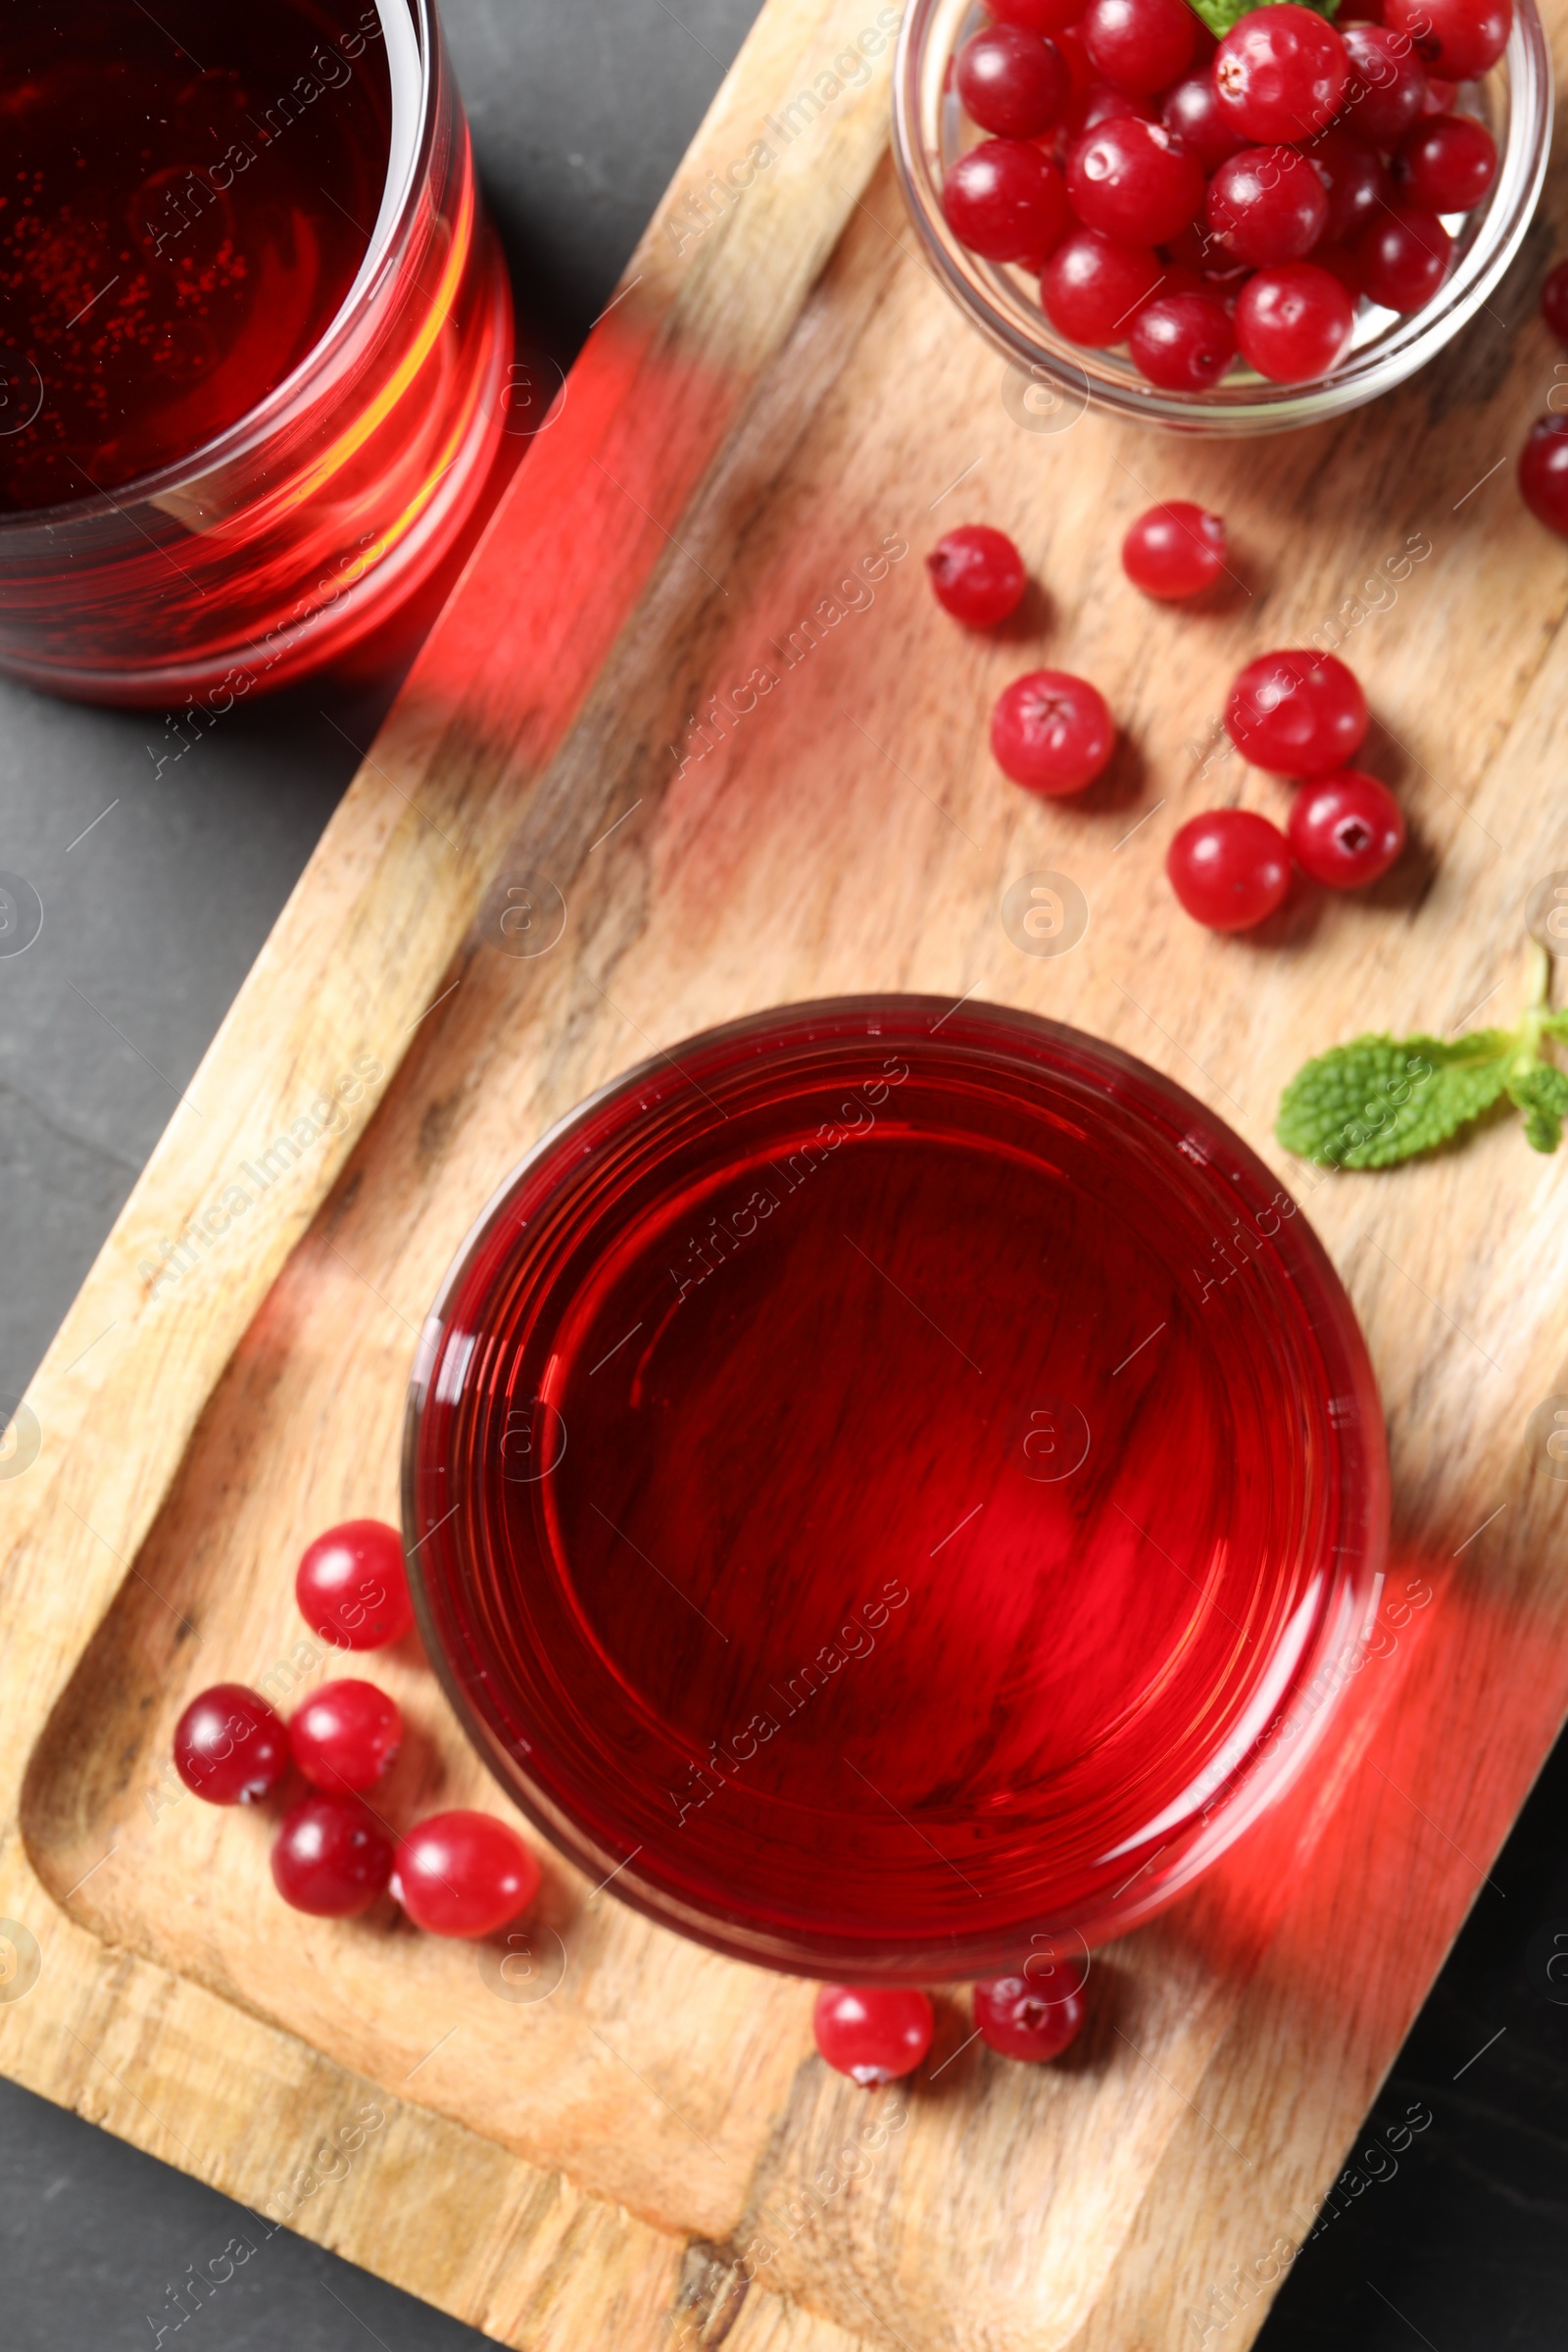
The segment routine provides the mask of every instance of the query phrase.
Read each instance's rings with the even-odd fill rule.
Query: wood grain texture
[[[1565,1495],[1526,1444],[1531,1409],[1560,1385],[1566,1172],[1500,1123],[1459,1152],[1381,1177],[1318,1179],[1285,1161],[1269,1132],[1280,1083],[1307,1053],[1366,1025],[1446,1029],[1523,987],[1523,897],[1568,856],[1551,748],[1568,696],[1568,569],[1496,472],[1553,381],[1528,263],[1453,352],[1347,429],[1242,448],[1154,440],[1094,418],[1040,434],[919,264],[879,148],[878,89],[846,93],[698,238],[683,197],[875,12],[772,5],[579,370],[190,1093],[108,1248],[33,1393],[46,1448],[17,1496],[1,1590],[13,1718],[0,1903],[46,1946],[34,1991],[0,2011],[0,2064],[260,2205],[368,2098],[389,2117],[348,2173],[300,2204],[295,2224],[515,2343],[686,2341],[826,2352],[859,2337],[924,2352],[1155,2352],[1209,2336],[1244,2344],[1336,2169],[1568,1705],[1568,1618],[1552,1564]],[[1093,2026],[1067,2063],[1036,2074],[969,2047],[963,2003],[946,1996],[930,2067],[872,2107],[810,2055],[808,1987],[717,1960],[639,1921],[553,1858],[527,1976],[400,1930],[389,1911],[343,1929],[281,1912],[266,1881],[265,1825],[173,1800],[162,1765],[178,1708],[216,1675],[309,1682],[286,1572],[308,1535],[350,1510],[396,1515],[396,1443],[416,1329],[470,1216],[529,1142],[594,1085],[707,1023],[790,999],[872,987],[978,995],[1073,1021],[1150,1059],[1226,1117],[1295,1185],[1355,1297],[1389,1408],[1396,1530],[1383,1627],[1320,1770],[1184,1903],[1098,1963]],[[1208,723],[1243,660],[1333,629],[1368,686],[1378,722],[1368,760],[1400,788],[1416,844],[1397,873],[1357,901],[1305,903],[1246,941],[1201,935],[1173,907],[1160,867],[1175,823],[1221,797],[1280,814],[1284,788],[1213,754]],[[1067,807],[1016,794],[989,762],[985,714],[1002,682],[1045,661],[1094,676],[1124,729],[1108,776]],[[322,1139],[177,1281],[136,1274],[360,1053],[390,1072],[368,1122]],[[1116,562],[1125,523],[1158,495],[1195,496],[1228,515],[1238,579],[1203,612],[1145,606]],[[918,557],[943,524],[969,516],[1012,530],[1041,585],[1003,632],[967,636],[934,608]],[[416,1732],[388,1807],[497,1798],[414,1654],[384,1662]],[[1079,882],[1092,921],[1070,956],[1024,956],[998,918],[1009,883],[1048,868]],[[544,875],[565,906],[560,944],[532,960],[495,952],[494,878]]]

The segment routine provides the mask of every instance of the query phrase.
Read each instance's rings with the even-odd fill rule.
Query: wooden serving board
[[[1252,2335],[1556,1731],[1568,1699],[1563,1499],[1530,1416],[1561,1387],[1568,1158],[1533,1155],[1514,1122],[1392,1175],[1320,1177],[1288,1163],[1270,1135],[1280,1085],[1306,1054],[1366,1025],[1444,1029],[1524,988],[1523,899],[1568,853],[1554,743],[1568,709],[1568,562],[1517,504],[1508,461],[1552,388],[1555,355],[1532,310],[1550,226],[1487,314],[1410,388],[1339,427],[1265,444],[1187,444],[1087,418],[1045,432],[918,261],[885,158],[887,58],[873,0],[771,0],[588,350],[151,1160],[33,1386],[8,1456],[0,1592],[0,2065],[18,2079],[517,2346],[833,2352],[858,2340],[918,2352],[1138,2352]],[[934,2056],[911,2084],[869,2101],[813,2057],[808,1985],[729,1964],[659,1932],[552,1857],[531,1951],[505,1956],[416,1936],[386,1909],[346,1927],[302,1919],[271,1895],[265,1823],[180,1799],[165,1763],[177,1711],[216,1678],[305,1689],[324,1668],[291,1607],[291,1566],[312,1532],[346,1514],[396,1515],[399,1418],[419,1321],[470,1218],[523,1149],[592,1087],[701,1026],[778,1002],[867,988],[980,996],[1070,1020],[1147,1057],[1233,1122],[1298,1191],[1362,1314],[1390,1415],[1396,1545],[1380,1627],[1325,1766],[1181,1905],[1096,1960],[1091,2030],[1059,2067],[1009,2067],[969,2042],[964,2003],[944,1995]],[[1177,912],[1161,874],[1173,826],[1219,798],[1281,812],[1284,788],[1211,755],[1210,717],[1244,659],[1340,636],[1378,714],[1369,760],[1402,794],[1415,842],[1396,874],[1357,901],[1306,902],[1250,939],[1214,939]],[[1043,804],[1001,779],[985,748],[994,692],[1042,660],[1096,678],[1124,730],[1109,774],[1077,804]],[[1116,554],[1128,519],[1157,495],[1193,496],[1228,516],[1238,580],[1209,610],[1156,610],[1128,589]],[[919,557],[943,526],[969,516],[1012,531],[1040,582],[1014,624],[969,636],[934,607]],[[387,1810],[467,1800],[503,1808],[416,1654],[376,1662],[415,1727]],[[1022,954],[1000,914],[1008,886],[1041,870],[1071,876],[1091,912],[1071,954]]]

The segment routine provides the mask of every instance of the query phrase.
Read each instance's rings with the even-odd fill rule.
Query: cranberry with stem
[[[1042,1997],[1039,1987],[1025,1976],[1008,1976],[976,1984],[973,1995],[973,2011],[977,2033],[986,2045],[1004,2057],[1034,2063],[1047,2062],[1060,2055],[1076,2037],[1087,2017],[1087,2003],[1081,1987],[1053,2002]]]
[[[401,1713],[394,1700],[374,1686],[361,1680],[345,1679],[324,1684],[295,1709],[288,1723],[288,1742],[295,1761],[307,1781],[321,1789],[359,1791],[370,1788],[384,1775],[399,1751],[403,1729]]]
[[[1246,148],[1220,165],[1208,184],[1204,205],[1204,222],[1233,258],[1260,268],[1299,258],[1308,253],[1322,235],[1330,208],[1326,184],[1305,153],[1291,146]]]
[[[1070,74],[1053,41],[1017,26],[994,24],[972,36],[957,53],[955,77],[960,100],[970,119],[985,130],[1009,138],[1028,139],[1040,136],[1058,121],[1071,94]]]
[[[181,1713],[173,1733],[172,1751],[176,1771],[187,1789],[210,1802],[222,1805],[258,1803],[273,1790],[289,1769],[289,1742],[283,1722],[261,1693],[239,1684],[220,1684],[198,1694]]]
[[[947,174],[942,199],[949,226],[967,248],[994,262],[1027,261],[1052,251],[1071,219],[1060,174],[1041,149],[1025,141],[992,138],[960,155]]]
[[[1051,256],[1041,276],[1042,307],[1059,332],[1081,344],[1102,347],[1126,336],[1136,310],[1156,291],[1165,272],[1152,247],[1126,244],[1089,228],[1069,235]]]
[[[1344,248],[1326,248],[1320,262],[1295,262],[1256,271],[1243,286],[1236,307],[1236,329],[1240,349],[1248,364],[1270,380],[1288,383],[1313,381],[1331,371],[1348,347],[1354,327],[1354,290],[1336,267]]]
[[[467,1809],[456,1809],[426,1818],[399,1840],[391,1872],[391,1892],[415,1924],[431,1933],[451,1937],[471,1939],[485,1936],[518,1916],[536,1896],[544,1879],[539,1865],[519,1835],[497,1817]]]
[[[934,2015],[927,1994],[908,1987],[827,1984],[820,1988],[813,2007],[813,2029],[817,2050],[829,2066],[867,2088],[898,2080],[911,2073],[925,2058],[933,2036]]]
[[[1279,4],[1252,9],[1228,30],[1221,42],[1212,68],[1221,104],[1240,129],[1257,143],[1287,143],[1308,138],[1331,122],[1345,95],[1348,74],[1345,41],[1332,24],[1310,9],[1283,0]]]
[[[1040,670],[1020,677],[1004,690],[994,709],[991,727],[992,750],[1003,771],[1018,785],[1054,798],[1082,790],[1102,771],[1115,745],[1115,728],[1103,699],[1090,682],[1065,671]]]
[[[1137,312],[1128,338],[1130,355],[1142,373],[1156,386],[1169,390],[1203,391],[1224,377],[1238,350],[1235,328],[1224,301],[1213,291],[1162,292]]]
[[[1179,601],[1208,590],[1226,571],[1227,538],[1222,518],[1190,502],[1173,500],[1147,510],[1130,527],[1123,542],[1122,563],[1129,579],[1146,594],[1163,601]]]
[[[332,1527],[313,1541],[302,1556],[296,1576],[296,1600],[308,1626],[319,1640],[337,1647],[361,1651],[384,1646],[401,1639],[413,1625],[413,1604],[409,1593],[401,1535],[395,1527],[373,1520],[355,1520]]]
[[[967,525],[949,530],[925,559],[936,599],[951,615],[972,627],[989,627],[1009,616],[1021,602],[1028,582],[1023,558],[1009,537],[988,525]]]
[[[1124,115],[1105,122],[1077,141],[1068,157],[1065,175],[1069,200],[1084,225],[1132,245],[1159,245],[1194,220],[1204,201],[1205,183],[1200,161],[1162,125]]]
[[[1208,811],[1186,822],[1173,837],[1167,856],[1167,873],[1176,896],[1188,913],[1206,927],[1227,933],[1253,927],[1275,911],[1288,894],[1291,871],[1290,848],[1283,833],[1267,819],[1249,810],[1230,808]]]
[[[1361,770],[1347,768],[1302,787],[1295,798],[1288,828],[1289,843],[1297,861],[1311,878],[1327,886],[1342,889],[1358,888],[1379,879],[1395,863],[1405,842],[1405,825],[1397,803],[1383,782]]]
[[[373,1903],[387,1886],[392,1861],[392,1841],[370,1810],[355,1795],[316,1792],[287,1812],[271,1852],[271,1873],[279,1892],[292,1907],[317,1916],[346,1918],[360,1914]]]
[[[1370,719],[1365,696],[1351,669],[1335,656],[1310,649],[1284,649],[1257,657],[1238,673],[1225,704],[1225,726],[1233,744],[1248,761],[1279,775],[1315,778],[1347,766],[1366,735]]]

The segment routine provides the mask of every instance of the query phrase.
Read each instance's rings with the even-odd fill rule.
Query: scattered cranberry
[[[1053,41],[1016,25],[993,25],[971,37],[956,55],[956,80],[960,100],[971,120],[984,129],[1015,140],[1040,136],[1059,119],[1070,95],[1070,78],[1065,65]]]
[[[282,1721],[261,1693],[238,1684],[220,1684],[199,1694],[183,1711],[173,1732],[173,1760],[182,1783],[194,1793],[215,1804],[254,1803],[268,1796],[288,1770],[289,1744]]]
[[[1376,881],[1393,865],[1404,845],[1405,825],[1399,807],[1385,785],[1364,771],[1348,768],[1303,787],[1295,799],[1289,823],[1289,843],[1297,861],[1312,879],[1333,888],[1355,888]]]
[[[1236,308],[1235,321],[1239,347],[1248,364],[1270,380],[1289,383],[1309,381],[1329,373],[1350,343],[1354,322],[1353,291],[1333,267],[1339,249],[1325,249],[1320,262],[1296,262],[1255,272],[1243,286]]]
[[[1512,24],[1512,0],[1385,0],[1384,22],[1393,30],[1409,35],[1427,67],[1456,83],[1485,74],[1503,52]]]
[[[980,2036],[998,2054],[1020,2061],[1041,2062],[1055,2058],[1073,2041],[1085,2021],[1088,2006],[1082,1988],[1053,2002],[1043,1998],[1039,1988],[1025,1976],[1009,1976],[975,1984],[973,1998],[974,2021]]]
[[[1385,170],[1380,156],[1360,138],[1334,125],[1313,142],[1307,153],[1325,187],[1329,203],[1320,244],[1329,245],[1355,236],[1385,208],[1389,192]]]
[[[1015,139],[988,139],[959,157],[948,173],[943,196],[945,215],[955,234],[971,250],[996,262],[1024,261],[1049,253],[1058,241],[1069,220],[1066,196],[1059,173],[1038,147]]]
[[[519,1836],[505,1823],[486,1813],[458,1809],[427,1818],[399,1841],[391,1878],[392,1894],[415,1924],[433,1934],[462,1938],[483,1937],[518,1915],[533,1900],[543,1881],[540,1867]]]
[[[1542,316],[1551,332],[1564,342],[1568,344],[1568,260],[1556,265],[1547,275],[1543,287],[1541,299]]]
[[[1090,0],[1079,25],[1088,54],[1098,71],[1108,80],[1129,91],[1147,96],[1164,90],[1190,68],[1198,42],[1199,22],[1186,0]]]
[[[970,627],[992,626],[1011,614],[1025,594],[1027,576],[1023,559],[1013,542],[1004,533],[985,525],[967,525],[949,531],[925,559],[936,598],[948,612]]]
[[[1042,669],[1019,678],[1004,690],[995,707],[991,726],[992,751],[1004,773],[1020,786],[1056,798],[1086,787],[1104,768],[1114,747],[1115,729],[1104,701],[1094,685],[1069,673]]]
[[[1067,192],[1077,216],[1086,226],[1133,245],[1158,245],[1193,221],[1204,200],[1204,177],[1200,160],[1162,125],[1123,115],[1103,122],[1077,142],[1069,156],[1066,172]]]
[[[812,2017],[817,2049],[827,2064],[866,2088],[905,2077],[921,2063],[929,2048],[935,2025],[931,2004],[925,1992],[910,1988],[824,1985],[817,1994]]]
[[[365,1911],[386,1887],[392,1864],[392,1843],[373,1815],[357,1796],[315,1793],[287,1812],[271,1852],[272,1877],[280,1894],[292,1907],[318,1916],[347,1918]]]
[[[1403,195],[1414,205],[1434,214],[1465,212],[1480,204],[1493,186],[1496,169],[1496,147],[1488,129],[1471,117],[1454,115],[1423,119],[1401,139],[1394,164],[1394,173]]]
[[[1259,656],[1237,675],[1227,700],[1224,723],[1234,745],[1251,763],[1281,775],[1302,777],[1324,776],[1348,764],[1365,737],[1370,719],[1364,694],[1354,674],[1337,657],[1307,649],[1288,649]]]
[[[1519,460],[1518,479],[1524,503],[1540,521],[1568,538],[1568,416],[1553,414],[1544,415],[1533,424]]]
[[[1166,92],[1160,106],[1160,119],[1168,129],[1181,139],[1199,158],[1206,172],[1250,143],[1222,109],[1211,72],[1204,71],[1191,74]]]
[[[1280,4],[1250,10],[1221,39],[1213,70],[1221,102],[1241,130],[1258,144],[1300,140],[1327,126],[1339,109],[1348,82],[1347,45],[1328,20],[1292,0],[1280,0]]]
[[[993,0],[988,12],[995,20],[1030,30],[1054,39],[1062,31],[1075,24],[1082,14],[1085,0]]]
[[[1159,286],[1163,269],[1152,248],[1125,244],[1085,228],[1069,235],[1051,256],[1041,278],[1042,303],[1048,317],[1062,334],[1079,343],[1096,347],[1108,345],[1126,334],[1134,313]]]
[[[1208,184],[1204,210],[1207,226],[1235,259],[1260,267],[1297,259],[1309,252],[1322,235],[1330,203],[1324,180],[1303,152],[1287,146],[1246,148],[1220,165]],[[1293,0],[1278,0],[1278,5],[1291,5]]]
[[[336,1526],[316,1539],[305,1550],[295,1579],[298,1606],[313,1634],[332,1645],[359,1651],[381,1647],[399,1640],[414,1623],[400,1533],[391,1526],[372,1520],[356,1520]]]
[[[1224,302],[1216,293],[1205,291],[1162,291],[1136,314],[1129,335],[1130,354],[1142,373],[1158,388],[1196,392],[1206,390],[1223,377],[1237,353],[1237,334]],[[1173,269],[1166,280],[1177,275]]]
[[[1383,213],[1356,240],[1354,251],[1363,288],[1373,303],[1405,314],[1421,309],[1440,288],[1447,273],[1453,243],[1437,215],[1403,203]]]
[[[1233,808],[1210,811],[1187,821],[1174,836],[1167,855],[1167,873],[1176,896],[1188,913],[1210,929],[1229,932],[1251,928],[1276,910],[1289,890],[1291,867],[1290,847],[1278,827],[1252,811]]]
[[[1342,28],[1350,77],[1338,121],[1343,129],[1380,149],[1392,148],[1421,114],[1428,82],[1423,64],[1408,36],[1375,24],[1352,24]]]
[[[1128,578],[1147,594],[1165,602],[1193,597],[1212,586],[1226,569],[1227,540],[1223,519],[1189,502],[1168,502],[1150,509],[1132,524],[1123,542],[1122,561]]]
[[[296,1708],[288,1723],[288,1743],[300,1771],[313,1786],[329,1790],[361,1791],[371,1787],[382,1777],[398,1752],[404,1727],[396,1702],[375,1687],[364,1681],[347,1679],[327,1683]]]

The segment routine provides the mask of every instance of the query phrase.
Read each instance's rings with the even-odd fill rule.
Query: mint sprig
[[[1277,0],[1189,0],[1189,4],[1216,36],[1221,37],[1242,18],[1257,6],[1277,4]],[[1332,21],[1335,16],[1341,0],[1299,0],[1303,4]]]
[[[1366,1170],[1390,1166],[1445,1145],[1505,1096],[1525,1114],[1525,1140],[1540,1152],[1556,1151],[1568,1111],[1568,1074],[1542,1054],[1545,1042],[1568,1043],[1568,1011],[1549,1010],[1550,957],[1536,944],[1531,1000],[1514,1029],[1483,1028],[1446,1041],[1419,1034],[1398,1041],[1387,1034],[1367,1034],[1306,1062],[1282,1096],[1276,1133],[1285,1148],[1320,1166]]]

